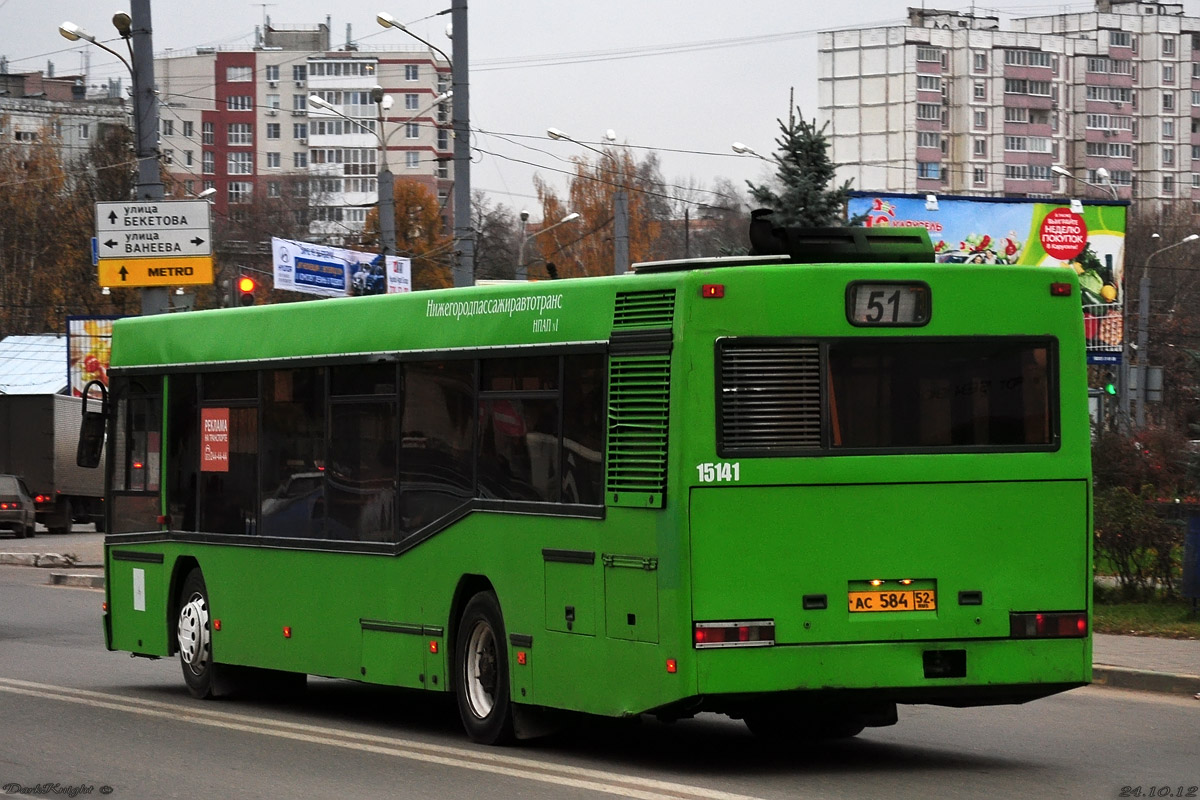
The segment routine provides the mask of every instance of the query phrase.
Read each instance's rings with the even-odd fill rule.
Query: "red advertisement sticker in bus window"
[[[229,428],[230,414],[228,408],[202,408],[201,413],[202,432],[201,437],[201,471],[210,472],[229,472]]]

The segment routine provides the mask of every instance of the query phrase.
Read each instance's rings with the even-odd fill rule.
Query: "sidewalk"
[[[1094,684],[1118,688],[1200,697],[1200,640],[1180,640],[1146,637],[1094,634],[1093,678]],[[47,582],[65,585],[103,587],[103,535],[88,531],[64,536],[41,533],[34,539],[0,539],[0,565],[41,566],[52,567]]]

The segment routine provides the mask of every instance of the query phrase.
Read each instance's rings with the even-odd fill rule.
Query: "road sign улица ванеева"
[[[96,203],[97,248],[99,252],[98,277],[100,286],[126,287],[211,284],[213,279],[210,208],[206,200],[132,201]]]

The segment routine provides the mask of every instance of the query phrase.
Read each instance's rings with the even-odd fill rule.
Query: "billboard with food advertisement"
[[[1124,329],[1124,261],[1127,202],[1105,201],[1093,202],[897,194],[854,192],[848,204],[848,219],[869,227],[925,227],[929,233],[938,263],[980,264],[981,268],[1001,268],[1007,265],[1032,265],[1073,268],[1079,276],[1089,364],[1120,364]]]
[[[72,396],[81,397],[85,386],[94,379],[108,387],[108,370],[110,362],[113,321],[120,316],[67,316],[68,385]],[[92,397],[99,397],[98,392],[93,391]]]

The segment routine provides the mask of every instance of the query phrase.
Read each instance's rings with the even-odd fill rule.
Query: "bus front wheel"
[[[513,739],[513,723],[509,689],[509,674],[505,633],[500,606],[494,592],[482,592],[472,597],[465,608],[459,625],[455,651],[455,690],[460,716],[469,737],[474,741],[485,744],[503,744]]]
[[[197,568],[190,571],[185,579],[181,590],[177,623],[177,642],[184,680],[192,696],[201,699],[214,696],[213,666],[211,647],[211,628],[206,587],[201,571]]]

